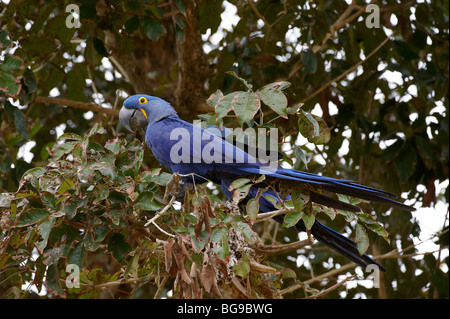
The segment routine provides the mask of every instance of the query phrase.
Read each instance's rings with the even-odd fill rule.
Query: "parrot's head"
[[[130,132],[134,132],[131,127],[135,128],[136,127],[144,129],[148,126],[172,115],[176,115],[176,112],[170,104],[162,99],[153,96],[142,94],[137,94],[129,97],[125,100],[119,114],[119,119],[122,125]]]

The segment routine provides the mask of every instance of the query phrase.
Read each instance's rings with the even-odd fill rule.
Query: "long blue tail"
[[[356,243],[350,239],[337,232],[330,228],[322,224],[316,220],[314,224],[311,229],[311,233],[319,242],[323,244],[344,256],[350,260],[363,267],[373,264],[377,265],[381,271],[385,272],[386,270],[378,263],[373,259],[366,254],[362,255],[359,254]],[[298,230],[302,230],[305,231],[305,227],[303,223],[299,223],[294,227]]]
[[[377,265],[382,272],[386,271],[380,264],[366,254],[360,255],[355,242],[332,229],[322,224],[316,219],[311,229],[311,233],[313,237],[323,244],[361,266],[365,267],[371,264]],[[259,207],[260,213],[268,212],[276,210],[272,203],[264,197],[261,196],[259,202]],[[223,178],[221,188],[229,199],[231,194],[228,188],[232,181],[226,178]],[[306,231],[306,227],[302,219],[291,229],[298,231]],[[254,186],[249,191],[247,198],[247,200],[256,196],[257,190]],[[284,215],[278,215],[273,218],[278,222],[283,223],[284,219]],[[275,194],[271,191],[267,191],[267,195],[272,195],[275,199]],[[246,200],[244,200],[245,205]]]
[[[288,180],[308,184],[322,188],[322,190],[334,193],[346,195],[370,201],[382,203],[401,210],[410,211],[415,211],[415,208],[394,200],[397,196],[394,194],[381,190],[356,183],[358,182],[347,180],[343,180],[322,176],[316,174],[289,169],[279,168],[275,171],[269,171],[265,172],[263,167],[253,166],[235,166],[234,169],[237,169],[244,173],[265,174],[267,179]],[[317,194],[316,198],[312,197],[311,200],[320,204],[340,209],[345,209],[343,208],[332,206],[338,202],[338,201],[329,197]],[[348,205],[347,209],[353,211],[359,211],[359,208],[353,206],[353,210]]]

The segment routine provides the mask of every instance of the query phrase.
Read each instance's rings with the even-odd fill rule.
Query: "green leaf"
[[[246,197],[249,191],[249,190],[252,186],[252,184],[247,184],[243,186],[236,189],[233,196],[232,200],[235,202],[239,202]]]
[[[4,61],[0,64],[0,68],[5,71],[19,71],[24,68],[23,63],[24,63],[22,59],[16,56],[10,55],[8,55],[4,57]]]
[[[285,215],[283,225],[283,227],[289,228],[295,226],[298,222],[303,216],[303,212],[301,211],[293,211],[295,212],[291,212]]]
[[[103,153],[105,152],[105,148],[104,150],[103,146],[96,142],[89,142],[87,149],[87,150],[91,150],[93,152],[99,152]]]
[[[404,41],[399,39],[398,39],[394,41],[394,47],[401,56],[406,60],[414,60],[420,58],[411,46],[411,45]]]
[[[274,111],[282,117],[287,118],[287,109],[288,101],[284,93],[280,89],[276,89],[271,86],[265,86],[256,92],[256,93],[262,101]]]
[[[289,268],[285,268],[281,271],[282,277],[282,279],[296,279],[297,277],[296,272]]]
[[[105,134],[106,132],[106,131],[97,121],[92,127],[90,130],[84,138],[88,138],[94,135],[99,134]]]
[[[18,132],[23,138],[28,139],[29,134],[28,133],[28,126],[26,120],[22,111],[17,108],[15,108],[14,113],[14,123]]]
[[[44,250],[47,245],[48,239],[51,231],[54,225],[54,221],[51,217],[49,221],[42,222],[38,227],[39,233],[42,239],[42,240],[36,243],[36,245],[39,249]]]
[[[304,66],[303,67],[303,72],[307,74],[311,74],[316,73],[317,69],[317,58],[313,51],[312,50],[308,48],[308,49],[304,51],[301,55],[301,60]]]
[[[363,226],[359,224],[356,224],[356,239],[358,251],[360,255],[363,255],[367,250],[369,246],[369,239],[367,234]]]
[[[86,87],[85,79],[79,69],[74,67],[74,68],[67,73],[67,78],[66,82],[67,86],[67,94],[68,98],[73,100],[80,101],[85,101],[86,97],[84,93],[83,92]]]
[[[319,134],[319,125],[317,121],[313,115],[302,110],[300,110],[298,125],[299,125],[299,130],[301,134],[307,138],[313,138],[318,136]]]
[[[223,228],[217,228],[215,229],[214,229],[211,235],[211,242],[218,244],[220,244],[225,236],[227,236],[227,233],[225,229]],[[196,223],[196,222],[197,221],[193,222]]]
[[[104,57],[108,57],[109,54],[108,53],[104,44],[101,40],[96,37],[94,37],[93,40],[93,44],[95,49],[99,55]]]
[[[63,155],[68,154],[72,151],[75,145],[75,143],[71,142],[65,142],[67,143],[59,144],[55,144],[55,147],[53,147],[53,160],[58,161]]]
[[[365,213],[358,213],[358,215],[357,215],[359,220],[367,224],[369,224],[376,223],[375,218],[376,217]]]
[[[231,182],[233,183],[229,186],[228,190],[231,190],[240,188],[245,185],[251,182],[251,180],[246,178],[241,178]]]
[[[29,136],[28,131],[28,126],[23,113],[19,108],[13,105],[7,100],[5,100],[3,104],[7,112],[9,120],[14,120],[14,123],[16,128],[19,133],[23,138],[28,139]]]
[[[93,240],[96,242],[100,242],[103,241],[110,229],[108,226],[104,225],[100,225],[94,228],[94,236]]]
[[[184,5],[184,0],[176,0],[175,3],[180,12],[185,13],[186,13],[185,4]]]
[[[222,5],[223,1],[221,0],[209,0],[207,1],[201,1],[196,5],[198,5],[199,27],[202,34],[206,33],[209,27],[211,30],[211,34],[215,33],[220,25],[222,20],[221,18],[221,14],[223,11]]]
[[[250,265],[249,260],[247,256],[243,250],[242,253],[242,260],[237,264],[233,267],[233,272],[234,270],[235,274],[243,278],[247,278],[246,277],[250,271]]]
[[[224,96],[221,90],[218,89],[217,91],[210,95],[210,96],[206,101],[208,105],[215,108],[217,104],[220,100],[224,98]]]
[[[113,256],[119,263],[124,264],[126,257],[132,249],[130,245],[125,240],[125,236],[119,233],[114,233],[110,238],[108,242],[107,249],[112,252]]]
[[[135,202],[136,207],[139,209],[151,211],[155,211],[159,210],[163,208],[163,204],[162,204],[158,201],[156,201],[153,197],[153,193],[147,191],[139,194],[139,195]]]
[[[18,93],[19,89],[18,79],[14,76],[8,73],[1,70],[0,71],[0,90],[12,95],[16,95]]]
[[[385,149],[382,156],[384,162],[385,161],[389,161],[396,157],[403,145],[403,140],[399,139],[396,142],[389,146]]]
[[[312,214],[309,215],[305,214],[302,217],[302,218],[304,222],[307,230],[311,229],[315,221],[315,216]]]
[[[42,220],[51,214],[47,210],[36,208],[34,208],[29,210],[22,213],[19,217],[16,223],[16,226],[19,227],[28,226],[36,223]]]
[[[305,200],[302,198],[297,198],[299,199],[294,199],[293,201],[294,207],[297,211],[302,212],[304,208]]]
[[[50,265],[47,269],[46,276],[47,287],[50,291],[55,292],[62,296],[66,295],[65,294],[60,285],[60,280],[58,272],[54,265]]]
[[[156,20],[152,18],[148,17],[144,17],[142,20],[142,24],[144,32],[148,38],[154,41],[157,41],[161,35],[165,34],[166,32],[165,28]]]
[[[73,248],[69,251],[67,258],[67,263],[69,264],[73,264],[77,265],[82,270],[82,266],[85,252],[84,242],[83,241],[79,241],[79,242],[75,244]]]
[[[414,171],[414,167],[417,162],[417,154],[416,150],[412,144],[412,142],[404,144],[397,157],[395,160],[395,165],[398,171],[399,176],[401,182],[405,182]]]
[[[257,200],[253,198],[248,201],[246,206],[247,214],[249,215],[250,219],[252,222],[255,221],[257,216],[259,212],[259,201],[257,201]]]
[[[312,206],[311,202],[308,202],[304,207],[304,211],[303,209],[304,215],[302,216],[302,220],[304,221],[306,229],[308,230],[311,229],[315,221],[315,216],[312,211]]]
[[[7,32],[3,30],[1,31],[0,32],[0,49],[2,49],[2,50],[8,47],[12,44],[12,42],[9,38],[8,32]]]
[[[294,153],[297,159],[297,161],[301,161],[305,165],[306,169],[307,167],[308,160],[307,160],[305,152],[299,147],[297,146],[295,146],[294,151]]]
[[[236,78],[244,84],[248,90],[251,90],[253,86],[253,85],[249,83],[244,79],[238,76],[235,72],[231,71],[226,71],[228,72],[224,72],[231,75]]]
[[[56,198],[53,194],[49,193],[46,193],[41,196],[42,201],[47,207],[51,209],[56,210]]]
[[[61,184],[58,188],[58,194],[62,194],[63,193],[67,190],[69,189],[75,184],[71,179],[65,178]]]
[[[321,118],[317,116],[313,115],[313,116],[318,123],[319,125],[319,134],[318,136],[311,139],[311,141],[315,144],[324,144],[328,143],[331,137],[331,135],[330,130],[325,121]]]
[[[435,155],[434,150],[432,145],[433,145],[429,139],[424,137],[420,135],[415,135],[414,137],[414,141],[420,157],[422,158],[424,163],[427,167],[428,169],[432,169],[433,163],[434,163]]]
[[[231,105],[236,115],[238,122],[242,126],[246,122],[251,120],[260,108],[260,101],[258,97],[255,93],[239,92],[235,96],[231,102]]]
[[[333,208],[325,207],[327,206],[322,206],[321,208],[321,212],[325,213],[331,220],[334,220],[336,216],[336,212]]]
[[[228,113],[232,108],[231,103],[235,97],[236,93],[230,93],[225,96],[221,97],[219,97],[215,105],[215,112],[220,120],[221,117],[222,118],[228,114]]]
[[[370,230],[381,236],[389,243],[390,243],[390,241],[388,237],[389,235],[385,228],[377,222],[373,223],[367,224],[364,225]]]
[[[258,91],[262,91],[264,90],[266,91],[275,89],[281,91],[285,89],[291,85],[291,83],[287,81],[278,81],[266,85],[259,89]]]
[[[139,27],[139,25],[140,21],[139,16],[133,16],[125,22],[124,27],[126,31],[130,34],[137,30]]]
[[[42,167],[37,167],[30,169],[24,173],[23,178],[29,180],[32,178],[37,179],[46,173],[46,169]]]
[[[90,33],[86,41],[86,46],[84,54],[86,61],[92,65],[96,65],[100,64],[102,57],[100,56],[95,48],[94,44],[93,37]]]
[[[83,19],[90,20],[94,20],[97,14],[97,13],[94,1],[83,1],[83,2],[80,8],[80,20],[83,21]]]
[[[80,142],[82,141],[82,137],[77,134],[73,133],[65,133],[59,137],[59,140],[70,140]]]
[[[90,170],[99,171],[103,176],[107,177],[109,182],[113,181],[117,178],[117,174],[116,170],[114,166],[108,163],[104,162],[96,162],[98,163],[93,163],[89,165],[88,170]]]
[[[95,186],[94,195],[95,195],[94,198],[93,202],[94,204],[98,203],[103,200],[109,197],[109,190],[108,186],[102,184],[98,184]]]
[[[443,273],[441,269],[434,269],[432,272],[430,279],[432,284],[436,287],[439,292],[444,295],[447,296],[449,295],[449,288],[448,271],[447,273]]]
[[[9,208],[11,205],[11,201],[12,203],[15,199],[15,197],[13,193],[0,193],[0,207],[5,208]]]
[[[323,144],[327,143],[330,139],[331,135],[330,130],[323,119],[317,116],[305,112],[301,110],[298,123],[300,133],[307,138],[309,142],[316,144]]]

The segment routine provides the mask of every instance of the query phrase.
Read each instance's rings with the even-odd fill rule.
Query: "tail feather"
[[[377,262],[366,254],[360,255],[355,242],[334,230],[322,224],[316,219],[311,229],[311,234],[322,244],[337,252],[350,260],[363,267],[373,264],[377,265],[381,271],[385,272],[386,270]],[[259,203],[260,212],[267,212],[275,210],[275,208],[272,203],[265,198],[261,196]],[[291,227],[293,230],[303,232],[307,230],[302,219],[295,226]],[[284,215],[278,215],[273,218],[282,225],[284,221]],[[255,191],[254,189],[250,189],[250,196]]]
[[[329,247],[344,256],[350,260],[363,267],[373,264],[377,265],[381,271],[385,272],[386,270],[377,262],[366,254],[362,255],[359,254],[356,243],[350,239],[320,223],[316,220],[311,230],[311,234],[321,243]]]
[[[354,181],[337,179],[300,171],[289,169],[279,168],[275,171],[268,170],[266,171],[261,167],[247,166],[249,167],[239,167],[238,169],[243,172],[249,173],[264,174],[272,178],[276,178],[284,180],[289,180],[306,183],[320,187],[324,190],[334,193],[346,195],[374,202],[382,203],[398,209],[409,211],[415,211],[415,208],[394,200],[397,196],[394,194],[381,190],[367,186],[361,185]]]

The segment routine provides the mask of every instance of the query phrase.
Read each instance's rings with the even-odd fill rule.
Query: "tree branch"
[[[308,239],[300,241],[298,241],[288,244],[276,245],[268,246],[266,245],[253,247],[256,251],[265,255],[273,255],[286,253],[292,251],[303,248],[306,246],[310,245],[313,243]]]
[[[63,105],[74,108],[83,109],[89,111],[97,112],[114,116],[119,117],[119,110],[106,108],[94,104],[83,102],[76,101],[60,98],[51,97],[37,96],[34,100],[34,102],[39,103],[45,103]]]
[[[155,220],[164,214],[172,205],[176,198],[175,197],[173,195],[169,203],[159,212],[143,226],[146,227],[152,224],[157,227],[160,231],[167,235],[171,237],[176,237],[176,236],[165,231],[161,228],[155,223]]]
[[[332,83],[340,81],[341,79],[350,73],[354,71],[357,67],[361,65],[374,55],[376,52],[388,42],[390,38],[388,37],[376,47],[373,51],[368,54],[366,58],[360,61],[348,69],[338,76],[334,78],[328,82],[320,88],[299,103],[305,103],[311,99],[316,96],[331,85]]]
[[[361,15],[365,10],[367,5],[360,7],[353,2],[342,14],[330,27],[329,32],[325,36],[320,43],[313,46],[312,49],[313,53],[316,53],[321,50],[321,49],[333,34],[338,30]],[[289,80],[292,76],[296,73],[303,67],[303,63],[300,58],[300,61],[295,64],[293,68],[288,77]],[[355,9],[359,10],[349,17],[349,16]],[[372,0],[369,4],[374,2],[377,0]]]

